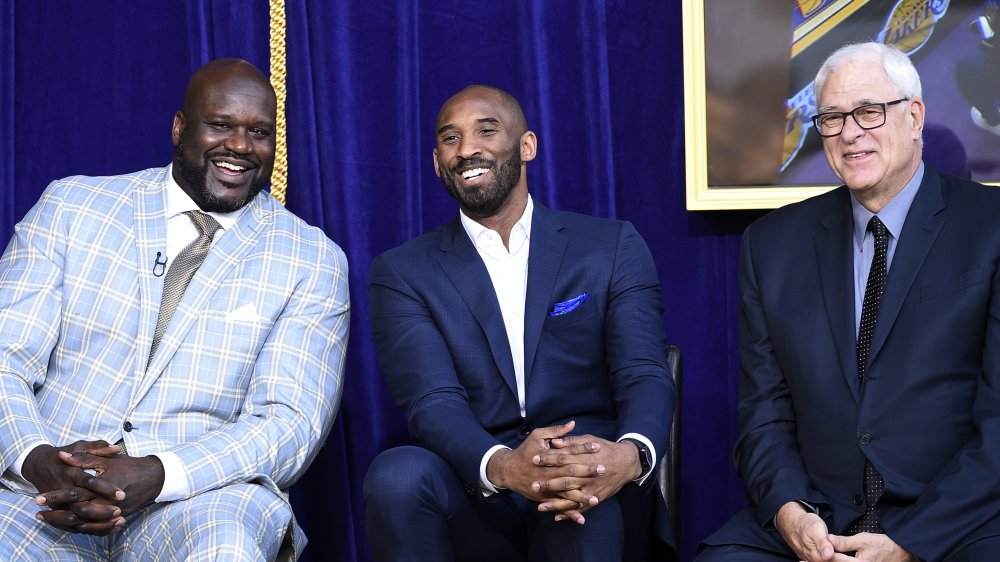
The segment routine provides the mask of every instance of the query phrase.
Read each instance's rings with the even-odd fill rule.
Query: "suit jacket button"
[[[864,498],[860,495],[855,495],[853,498],[853,503],[855,506],[859,506],[863,505],[864,502]]]
[[[125,432],[131,432],[133,428],[133,426],[129,421],[125,421],[122,427]]]
[[[870,444],[872,439],[870,434],[866,433],[864,433],[859,437],[859,441],[862,445],[866,445]]]

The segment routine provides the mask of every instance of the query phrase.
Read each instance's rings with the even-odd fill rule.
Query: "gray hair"
[[[909,57],[893,46],[875,42],[862,43],[850,44],[840,48],[828,57],[821,66],[813,83],[814,96],[819,104],[819,95],[829,75],[845,63],[860,60],[872,60],[880,62],[891,84],[903,98],[918,99],[922,97],[922,90],[919,76]]]

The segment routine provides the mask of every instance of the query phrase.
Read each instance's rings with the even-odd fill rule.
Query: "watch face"
[[[637,439],[631,438],[627,438],[626,440],[635,444],[639,451],[640,462],[643,472],[644,473],[650,469],[652,464],[652,461],[649,449],[646,445]]]
[[[649,452],[647,448],[644,447],[640,449],[641,455],[642,453],[641,460],[641,464],[644,471],[648,470],[651,466],[651,461]]]

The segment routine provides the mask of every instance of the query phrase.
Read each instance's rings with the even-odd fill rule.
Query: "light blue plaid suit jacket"
[[[256,481],[280,495],[302,474],[326,438],[339,402],[349,324],[348,267],[344,253],[318,229],[306,225],[263,191],[235,224],[219,238],[188,287],[147,370],[146,366],[164,281],[151,273],[156,253],[165,249],[165,167],[122,176],[69,178],[52,183],[20,224],[0,262],[0,464],[4,468],[32,441],[46,440],[60,446],[81,439],[124,440],[131,456],[171,451],[180,457],[193,495],[233,483]],[[296,525],[296,546],[304,545],[304,537]],[[129,433],[121,430],[126,420],[133,426]],[[6,473],[0,483],[12,487]]]

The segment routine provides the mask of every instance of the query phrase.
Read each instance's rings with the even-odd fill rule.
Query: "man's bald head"
[[[501,105],[508,114],[509,124],[519,134],[529,130],[521,105],[513,95],[502,89],[491,85],[477,84],[471,84],[460,90],[445,102],[439,112],[436,121],[435,131],[440,127],[442,118],[453,102],[472,96],[496,96]]]
[[[192,77],[188,84],[184,97],[182,111],[187,112],[202,99],[206,92],[225,82],[232,80],[244,80],[257,83],[269,92],[276,109],[276,96],[268,78],[252,64],[245,60],[237,58],[221,58],[209,62],[201,67]]]

